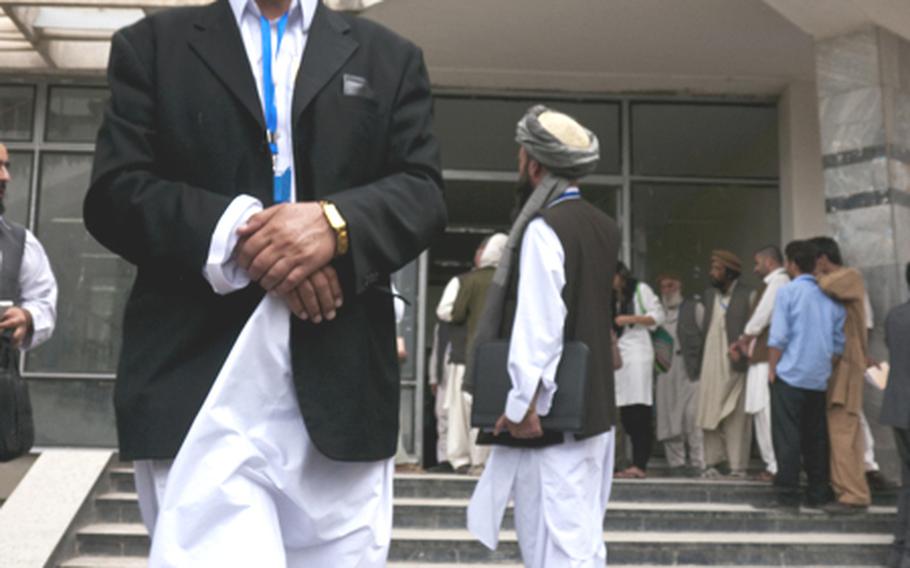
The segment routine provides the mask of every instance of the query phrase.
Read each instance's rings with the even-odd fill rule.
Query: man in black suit
[[[907,348],[910,343],[910,301],[892,309],[887,316],[885,324],[886,341],[890,356],[890,367],[889,378],[884,395],[880,423],[894,427],[895,440],[902,464],[902,481],[899,494],[897,519],[894,544],[888,563],[889,568],[910,568],[910,352]],[[908,262],[905,273],[907,283],[910,287],[910,263]]]
[[[98,136],[92,182],[84,206],[86,227],[103,244],[139,268],[126,309],[115,399],[121,458],[137,460],[137,478],[147,525],[154,530],[152,564],[164,539],[158,512],[187,517],[185,484],[251,464],[271,464],[297,450],[288,435],[269,435],[267,415],[262,440],[291,445],[277,449],[241,444],[250,454],[231,463],[208,461],[204,437],[195,436],[235,392],[256,384],[262,397],[288,388],[292,396],[245,405],[252,413],[292,399],[301,443],[306,446],[299,471],[282,462],[279,473],[311,482],[310,492],[325,498],[356,495],[350,488],[369,475],[383,485],[362,493],[391,496],[390,458],[396,450],[399,396],[393,309],[388,275],[417,256],[446,223],[437,145],[432,135],[430,85],[419,48],[368,20],[333,12],[315,0],[218,0],[215,4],[157,12],[113,36],[109,68],[111,100]],[[269,475],[250,475],[272,502],[271,528],[288,564],[333,560],[332,566],[383,564],[389,541],[391,503],[335,503],[337,515],[287,516],[287,510],[302,511],[300,501],[281,502],[281,496],[300,496]],[[238,510],[207,509],[220,520],[190,519],[198,545],[219,536],[218,546],[186,546],[193,565],[243,565],[245,549],[254,549],[261,566],[267,545],[248,546],[257,537],[224,529],[235,516],[250,521],[252,506]],[[371,534],[372,559],[332,556],[331,543],[306,536],[331,534],[338,542],[359,531]],[[228,432],[213,430],[209,443],[248,438],[257,418],[235,412]],[[207,466],[204,474],[177,476],[180,462]],[[272,357],[259,373],[237,374],[258,357]],[[365,507],[372,509],[361,525],[345,524]],[[249,505],[240,494],[221,498],[235,505]],[[306,469],[318,458],[319,476]],[[218,477],[225,488],[239,479]],[[349,551],[368,547],[349,540]],[[307,524],[287,531],[287,521]],[[197,494],[201,511],[210,502]]]

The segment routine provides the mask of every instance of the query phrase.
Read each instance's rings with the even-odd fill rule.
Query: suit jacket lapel
[[[194,25],[196,34],[189,39],[190,47],[225,85],[228,89],[243,105],[265,131],[265,122],[254,77],[238,26],[227,0],[220,0],[208,8]]]
[[[318,93],[338,71],[360,45],[348,35],[349,27],[343,18],[326,8],[319,2],[308,34],[307,43],[301,64],[296,78],[294,96],[292,106],[292,124],[296,124],[301,115]]]

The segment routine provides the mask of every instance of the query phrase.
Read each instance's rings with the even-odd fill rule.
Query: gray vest
[[[725,316],[727,338],[730,345],[740,338],[751,315],[751,299],[752,289],[737,280]],[[706,338],[712,319],[716,296],[719,292],[713,288],[709,288],[704,294],[705,316],[703,330],[703,338]],[[749,364],[748,358],[742,357],[738,363],[731,363],[733,369],[738,372],[744,372],[748,370]]]
[[[697,307],[702,301],[699,295],[685,299],[679,308],[679,313],[677,322],[676,335],[688,378],[693,381],[699,380],[702,361],[704,338],[703,330],[704,322],[699,323],[697,316]]]
[[[0,300],[12,301],[18,305],[21,301],[21,291],[19,280],[24,253],[26,234],[25,228],[16,224],[0,218]]]

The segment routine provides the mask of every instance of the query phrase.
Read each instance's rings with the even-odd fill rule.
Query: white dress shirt
[[[541,218],[536,218],[529,223],[522,238],[516,311],[509,348],[508,365],[512,386],[507,399],[505,415],[512,422],[522,422],[534,396],[540,386],[536,409],[539,416],[548,415],[557,387],[555,375],[562,354],[564,328],[568,310],[561,295],[566,282],[564,267],[565,252],[555,231]],[[578,192],[577,188],[569,188],[565,193]]]
[[[55,328],[58,287],[48,257],[43,247],[30,230],[26,229],[26,238],[19,279],[19,284],[21,292],[21,300],[20,307],[26,310],[31,314],[33,323],[33,332],[30,338],[26,338],[21,348],[25,350],[39,346],[50,338]]]
[[[278,158],[277,164],[279,173],[290,167],[291,187],[291,203],[297,198],[294,170],[292,114],[291,110],[297,73],[305,50],[309,30],[316,10],[317,0],[292,0],[289,8],[286,29],[279,49],[277,49],[277,29],[274,21],[271,26],[272,35],[273,75],[278,123],[277,134]],[[226,294],[245,287],[250,283],[247,274],[231,259],[238,240],[236,230],[253,215],[263,209],[263,204],[253,196],[243,194],[236,197],[221,217],[212,236],[207,263],[202,272],[217,293]],[[262,39],[260,19],[261,13],[254,0],[230,0],[230,4],[238,25],[265,116],[262,79]]]
[[[744,331],[745,335],[756,336],[760,335],[770,324],[776,296],[779,289],[791,281],[784,268],[778,268],[767,275],[764,279],[766,288],[753,314],[747,323]]]
[[[450,279],[445,288],[436,309],[436,314],[438,319],[444,322],[451,322],[453,315],[454,305],[460,290],[460,280],[457,276]]]

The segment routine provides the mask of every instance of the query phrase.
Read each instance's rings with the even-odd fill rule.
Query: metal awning
[[[0,73],[24,73],[95,74],[103,72],[107,64],[111,37],[116,30],[133,23],[151,12],[170,7],[207,4],[212,0],[0,0]],[[325,4],[335,9],[350,11],[360,11],[382,0],[323,0]]]

